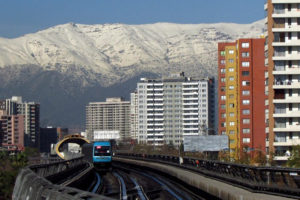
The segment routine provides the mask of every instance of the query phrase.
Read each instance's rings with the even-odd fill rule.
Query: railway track
[[[125,167],[117,166],[119,167],[114,167],[111,171],[104,173],[95,173],[95,179],[91,185],[89,190],[92,192],[98,193],[114,199],[129,200],[153,200],[158,199],[162,200],[166,199],[187,200],[205,199],[200,196],[185,188],[181,185],[172,180],[153,173]]]

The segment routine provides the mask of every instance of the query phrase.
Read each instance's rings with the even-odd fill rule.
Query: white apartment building
[[[139,143],[146,143],[154,145],[172,144],[176,146],[180,145],[184,135],[202,135],[212,131],[214,124],[214,80],[209,78],[199,79],[184,76],[183,72],[179,74],[174,74],[170,77],[164,77],[160,79],[153,79],[141,78],[137,85],[137,120],[137,138]]]
[[[130,138],[130,101],[125,101],[121,98],[107,98],[105,102],[90,102],[86,107],[86,126],[87,136],[89,140],[94,141],[94,134],[98,131],[119,131],[120,135],[120,139],[126,139]]]
[[[268,140],[266,144],[269,152],[274,152],[275,160],[280,161],[286,161],[290,154],[293,145],[300,145],[300,0],[268,0],[265,5],[265,9],[267,13],[266,24],[267,28],[266,39],[267,43],[265,47],[266,57],[266,65],[268,65],[269,103],[269,127],[267,128]]]

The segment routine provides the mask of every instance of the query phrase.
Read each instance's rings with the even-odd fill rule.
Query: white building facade
[[[287,161],[293,146],[300,144],[300,0],[268,0],[265,5],[265,9],[267,13],[266,24],[267,28],[266,39],[267,43],[265,47],[266,57],[266,65],[268,65],[269,103],[269,110],[267,114],[269,114],[269,126],[267,129],[268,139],[266,145],[270,153],[274,153],[274,159],[278,161]]]
[[[152,79],[142,78],[137,85],[137,137],[139,143],[145,143],[157,146],[165,144],[172,144],[176,146],[181,144],[184,135],[201,135],[208,134],[214,126],[214,80],[208,78],[200,79],[196,79],[189,77],[185,77],[183,73],[171,75],[173,76],[159,79]]]

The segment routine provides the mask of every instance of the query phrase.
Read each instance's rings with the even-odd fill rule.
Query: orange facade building
[[[218,89],[219,115],[219,121],[218,130],[219,134],[228,135],[229,139],[231,157],[238,158],[243,151],[261,151],[265,153],[266,141],[266,110],[268,103],[268,97],[265,91],[266,83],[267,68],[265,66],[264,51],[265,39],[261,38],[259,39],[241,39],[231,43],[219,43],[218,48],[218,72],[219,76],[218,81],[219,85]]]

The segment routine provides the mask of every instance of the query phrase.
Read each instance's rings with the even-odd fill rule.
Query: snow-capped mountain
[[[217,76],[217,43],[223,41],[233,41],[239,38],[253,37],[258,38],[263,34],[264,23],[262,20],[251,24],[231,24],[227,23],[211,24],[181,24],[161,23],[142,25],[108,24],[100,25],[85,25],[72,23],[61,25],[13,39],[0,38],[0,99],[7,98],[13,95],[21,95],[26,100],[41,102],[41,121],[43,125],[54,125],[83,127],[85,105],[91,101],[99,101],[111,96],[123,96],[128,97],[130,92],[134,90],[139,77],[165,75],[171,72],[185,71],[189,76]]]
[[[224,23],[214,24],[181,24],[161,23],[142,25],[108,24],[100,25],[86,25],[69,23],[69,24],[60,25],[15,39],[10,39],[0,38],[0,67],[3,67],[29,64],[39,66],[44,70],[54,70],[63,73],[71,73],[76,76],[98,81],[103,85],[109,86],[110,85],[126,79],[141,71],[160,73],[182,70],[198,75],[204,72],[205,74],[216,75],[217,43],[221,41],[231,41],[238,38],[249,37],[259,37],[263,32],[263,21],[259,21],[252,24],[240,25],[242,24],[228,24]]]

